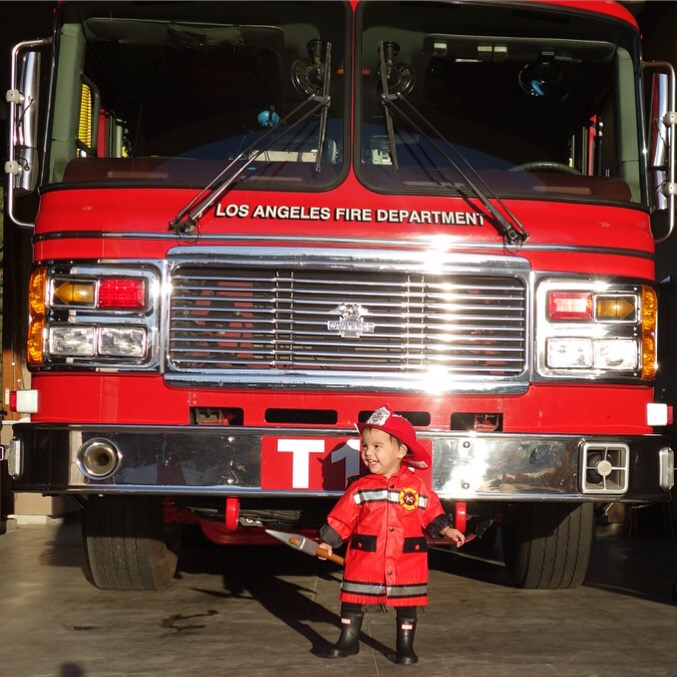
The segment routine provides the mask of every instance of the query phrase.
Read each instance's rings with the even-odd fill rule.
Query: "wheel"
[[[90,498],[84,508],[82,519],[83,543],[85,552],[86,576],[97,588],[115,590],[158,590],[169,584],[174,576],[177,563],[178,528],[165,528],[162,511],[162,499],[157,497],[143,497],[116,496]]]
[[[576,175],[580,175],[580,172],[574,168],[562,163],[551,161],[535,161],[515,166],[509,170],[513,172],[532,171],[559,172]]]
[[[559,503],[519,504],[515,506],[510,526],[503,526],[504,559],[509,574],[517,587],[535,589],[565,589],[580,586],[586,575],[591,555],[595,532],[594,507],[592,503],[575,504]]]

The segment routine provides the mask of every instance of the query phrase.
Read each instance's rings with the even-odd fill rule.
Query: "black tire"
[[[173,580],[177,566],[178,530],[164,526],[161,497],[92,497],[86,502],[82,518],[83,543],[85,552],[85,575],[92,584],[101,589],[116,590],[157,590],[166,586]]]
[[[575,504],[561,503],[546,503],[542,504],[517,504],[511,516],[510,525],[503,528],[504,559],[509,574],[515,586],[532,589],[565,589],[579,587],[584,581],[591,557],[595,531],[594,507],[592,503]]]

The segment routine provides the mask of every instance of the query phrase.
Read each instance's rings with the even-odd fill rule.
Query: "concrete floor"
[[[330,673],[359,676],[416,675],[466,677],[559,676],[622,677],[626,675],[677,676],[677,609],[672,588],[677,576],[677,538],[658,535],[626,537],[621,533],[600,533],[587,583],[572,591],[526,591],[510,587],[504,568],[494,560],[497,554],[482,544],[461,554],[431,552],[431,604],[420,619],[415,646],[421,662],[409,667],[393,665],[386,656],[394,646],[394,614],[371,614],[365,619],[361,654],[342,660],[325,660],[320,655],[338,637],[338,568],[283,547],[186,549],[179,576],[171,588],[155,593],[118,593],[92,588],[83,577],[77,514],[65,522],[45,525],[9,527],[0,538],[0,607],[3,619],[0,647],[0,674],[15,677],[105,677],[146,675],[218,677],[229,675],[281,675],[298,677]]]

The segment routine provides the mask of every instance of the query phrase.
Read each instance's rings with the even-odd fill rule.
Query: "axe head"
[[[305,553],[312,556],[317,556],[319,545],[318,543],[301,535],[297,534],[266,529],[266,533],[267,533],[277,539],[294,549]]]

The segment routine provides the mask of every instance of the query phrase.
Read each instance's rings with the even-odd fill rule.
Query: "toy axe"
[[[267,533],[292,548],[310,555],[329,560],[340,565],[344,565],[344,558],[334,554],[330,554],[315,541],[298,534],[277,531],[266,529]]]

